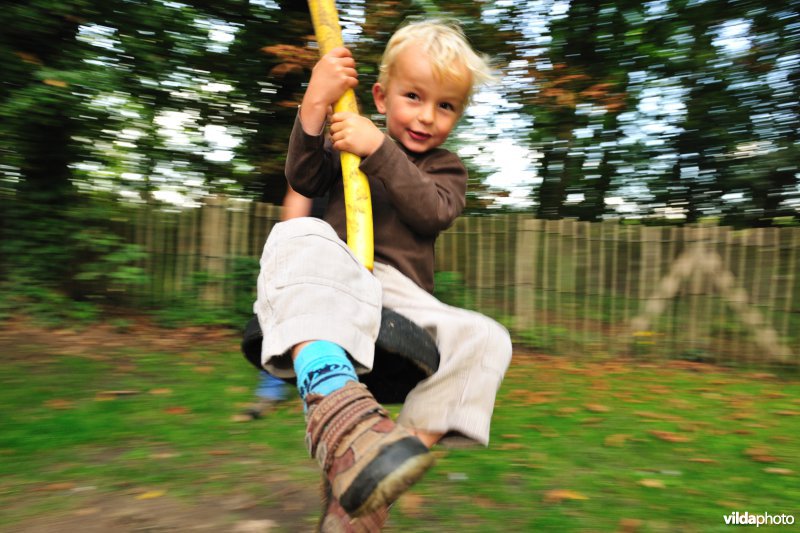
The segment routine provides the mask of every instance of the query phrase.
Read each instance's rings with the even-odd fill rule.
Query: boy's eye
[[[455,111],[455,107],[454,105],[450,103],[444,102],[445,103],[441,103],[440,106],[441,108],[450,111]]]
[[[413,100],[418,100],[419,98],[419,97],[416,93],[410,92],[406,94],[406,98]]]

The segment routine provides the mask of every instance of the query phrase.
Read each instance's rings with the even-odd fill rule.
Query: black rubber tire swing
[[[359,380],[366,385],[380,403],[402,403],[410,391],[421,381],[430,376],[438,369],[440,358],[438,350],[433,339],[428,332],[404,316],[390,309],[382,308],[379,334],[375,347],[374,367],[370,373],[359,376]],[[261,349],[263,337],[257,318],[254,316],[246,325],[241,346],[243,354],[252,365],[261,370]],[[295,383],[293,378],[288,382]]]

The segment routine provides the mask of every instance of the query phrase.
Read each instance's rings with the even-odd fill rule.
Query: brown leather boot
[[[363,384],[351,381],[346,386],[326,396],[310,395],[305,398],[308,407],[306,443],[311,455],[317,459],[331,487],[331,493],[348,515],[354,518],[387,507],[424,474],[434,464],[434,457],[420,440],[395,423]]]
[[[384,506],[370,513],[354,518],[348,515],[331,492],[331,486],[326,477],[322,478],[322,514],[318,526],[318,533],[377,533],[381,532],[388,519],[389,509]]]

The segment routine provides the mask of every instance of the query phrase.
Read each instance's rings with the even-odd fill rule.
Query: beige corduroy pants
[[[264,249],[258,281],[258,295],[254,310],[265,333],[262,348],[262,364],[271,373],[279,377],[292,377],[294,373],[289,351],[294,345],[307,340],[327,340],[341,345],[352,358],[359,373],[369,372],[374,360],[374,344],[380,325],[380,310],[382,305],[392,309],[412,320],[432,335],[440,352],[440,367],[434,375],[418,384],[408,395],[397,421],[407,427],[444,434],[443,445],[459,440],[487,445],[489,440],[490,421],[497,391],[510,361],[512,349],[509,334],[500,324],[482,314],[444,304],[390,265],[376,263],[372,273],[363,267],[327,223],[315,218],[299,218],[277,224],[271,232]]]

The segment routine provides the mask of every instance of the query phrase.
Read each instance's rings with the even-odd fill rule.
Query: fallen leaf
[[[515,389],[510,392],[511,398],[522,402],[527,405],[537,405],[550,403],[555,400],[552,397],[555,393],[551,391],[532,391],[524,389]]]
[[[639,485],[649,488],[657,488],[661,489],[666,487],[663,481],[656,479],[643,479],[638,482]]]
[[[705,399],[718,400],[724,399],[723,398],[725,397],[721,394],[716,392],[707,392],[700,395]]]
[[[479,507],[483,509],[494,509],[498,507],[498,503],[491,499],[486,497],[479,496],[475,496],[471,499],[471,503],[472,503]]]
[[[578,408],[572,407],[561,407],[556,410],[557,415],[567,415],[576,413],[578,410]]]
[[[606,437],[604,441],[604,445],[610,447],[620,447],[624,446],[626,442],[632,435],[626,434],[614,434]]]
[[[44,403],[45,406],[51,409],[57,409],[62,410],[69,409],[73,408],[74,404],[72,401],[63,399],[53,399],[45,402]]]
[[[587,500],[590,498],[579,492],[566,489],[553,489],[545,493],[544,498],[544,503],[559,503],[565,500]]]
[[[682,443],[692,441],[689,437],[671,432],[667,431],[651,430],[648,432],[657,438],[666,442],[677,443]]]
[[[153,395],[168,395],[172,393],[172,390],[168,388],[159,388],[155,389],[152,389],[148,392]]]
[[[696,457],[694,458],[690,458],[689,461],[691,462],[707,464],[716,464],[719,462],[713,459],[700,457]]]
[[[800,415],[800,411],[786,410],[781,410],[777,411],[774,411],[774,414],[782,416],[798,416]]]
[[[783,475],[792,475],[793,471],[789,469],[785,468],[781,468],[771,467],[770,468],[766,468],[765,467],[764,472],[772,474]]]
[[[208,453],[209,455],[216,456],[230,455],[232,452],[228,450],[210,450]]]
[[[638,519],[624,518],[620,520],[618,530],[616,530],[620,533],[634,533],[640,529],[644,522]]]
[[[758,462],[769,463],[776,462],[779,460],[772,453],[772,451],[767,447],[761,446],[746,449],[743,454],[747,455],[751,460]]]
[[[764,463],[770,463],[777,462],[778,458],[774,456],[768,455],[751,455],[750,458],[754,461]]]
[[[136,498],[138,500],[145,500],[158,498],[164,495],[166,491],[162,490],[154,490],[152,491],[148,491],[138,495]]]
[[[174,458],[179,456],[179,454],[175,453],[165,452],[161,452],[163,453],[154,453],[149,456],[152,459],[167,459]]]
[[[42,491],[49,491],[47,492],[55,491],[59,491],[70,490],[74,488],[76,484],[69,482],[60,482],[56,483],[52,483],[44,486],[35,490]]]
[[[164,409],[164,413],[165,412],[169,414],[180,415],[187,414],[191,411],[188,408],[179,406],[174,406],[172,407],[168,407]]]
[[[210,373],[214,371],[214,366],[202,365],[200,366],[196,366],[194,367],[194,371],[200,373]]]
[[[591,412],[598,413],[603,413],[611,411],[611,408],[605,405],[601,404],[589,403],[591,404],[584,404],[584,408]]]
[[[676,421],[681,421],[682,419],[674,415],[653,412],[645,411],[637,411],[633,413],[639,417],[651,419],[655,420]]]
[[[61,80],[50,79],[46,79],[42,82],[47,85],[61,88],[65,88],[68,87],[68,83]]]
[[[692,403],[684,399],[680,398],[670,398],[666,401],[671,405],[681,409],[690,409],[694,406]]]
[[[278,523],[269,519],[257,519],[255,520],[244,520],[236,522],[233,529],[233,533],[270,533],[274,528],[278,527]]]

